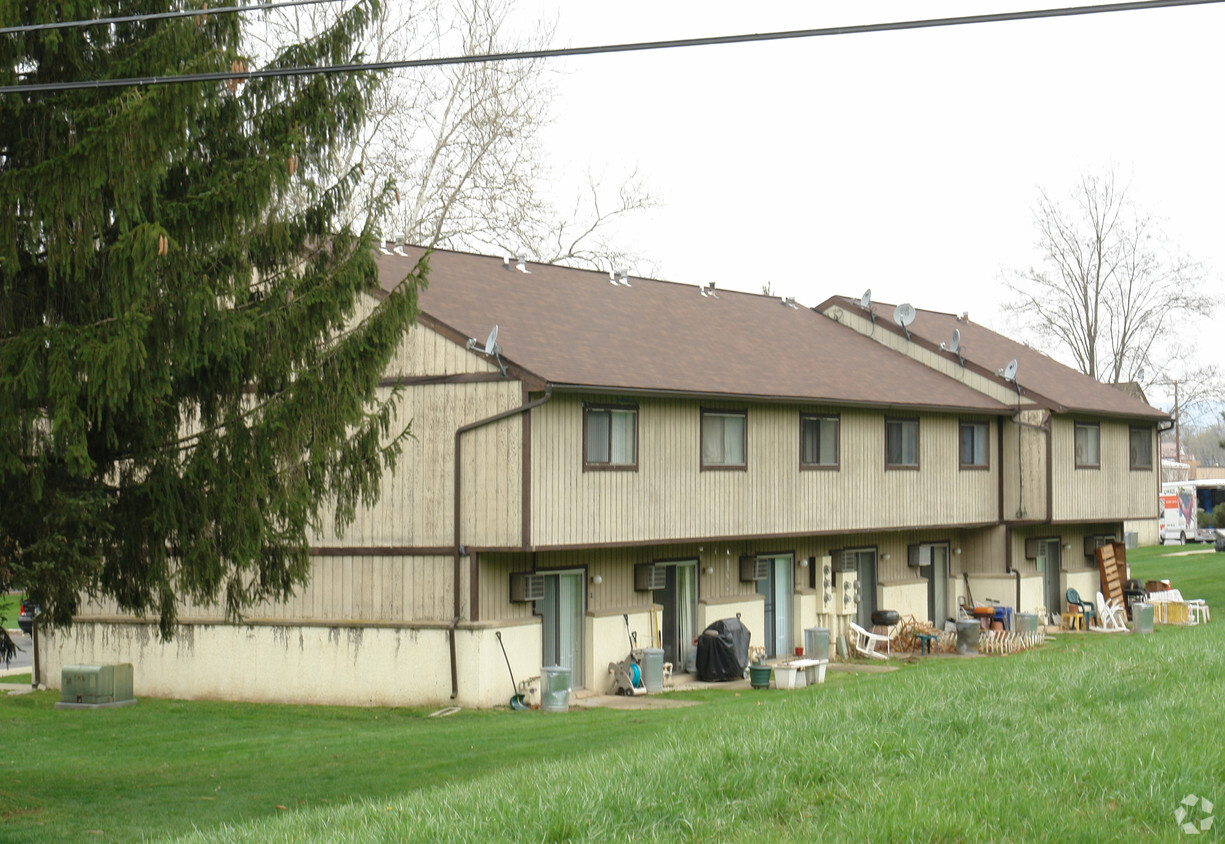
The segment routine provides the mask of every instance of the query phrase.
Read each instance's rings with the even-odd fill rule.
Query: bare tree
[[[1200,291],[1204,273],[1200,265],[1172,248],[1155,219],[1135,206],[1112,170],[1084,176],[1066,201],[1057,201],[1043,190],[1035,214],[1043,262],[1006,280],[1015,298],[1006,309],[1020,317],[1040,340],[1068,353],[1080,371],[1105,382],[1141,380],[1146,370],[1149,384],[1177,379],[1203,383],[1213,380],[1216,369],[1197,366],[1187,344],[1169,342],[1193,318],[1210,315],[1216,303]]]
[[[387,76],[367,121],[334,164],[338,173],[360,166],[362,179],[349,207],[350,218],[361,218],[390,179],[397,185],[397,201],[377,223],[385,236],[420,245],[527,255],[544,262],[622,269],[634,268],[641,257],[619,247],[610,231],[621,218],[657,204],[635,171],[617,180],[589,175],[571,208],[559,212],[545,195],[551,178],[538,137],[549,121],[554,95],[547,67],[541,58],[402,70]],[[514,0],[464,0],[453,5],[435,0],[416,0],[410,3],[390,4],[367,49],[370,62],[428,56],[483,54],[538,49],[549,45],[554,27],[547,22],[537,24],[529,35],[512,35],[508,21]],[[268,18],[267,42],[276,43],[318,26],[335,11],[325,6],[310,6]]]

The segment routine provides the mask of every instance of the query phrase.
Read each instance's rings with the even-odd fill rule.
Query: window
[[[886,443],[886,468],[919,468],[919,419],[885,419]]]
[[[989,465],[988,451],[989,437],[989,424],[984,421],[976,421],[970,422],[962,421],[959,427],[959,461],[961,469],[986,469]]]
[[[744,411],[723,411],[703,410],[701,416],[701,459],[703,468],[720,468],[724,467],[741,468],[746,467],[746,415]]]
[[[636,424],[637,408],[630,406],[584,405],[584,469],[637,469],[637,428]]]
[[[1143,427],[1131,427],[1130,432],[1130,469],[1135,470],[1151,470],[1153,466],[1153,433],[1151,428]]]
[[[1075,422],[1074,438],[1075,464],[1077,468],[1100,468],[1100,429],[1098,423],[1085,423]]]
[[[837,468],[839,464],[839,416],[823,416],[802,414],[800,420],[800,463],[802,468]]]

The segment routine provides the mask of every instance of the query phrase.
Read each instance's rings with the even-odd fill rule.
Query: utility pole
[[[1174,390],[1174,414],[1176,450],[1175,461],[1181,463],[1180,428],[1180,419],[1178,389],[1178,380],[1173,382]]]

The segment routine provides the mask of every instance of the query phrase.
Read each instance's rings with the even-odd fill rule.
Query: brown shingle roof
[[[504,268],[502,258],[438,251],[429,256],[428,288],[419,295],[424,319],[460,337],[484,338],[495,323],[501,327],[498,340],[504,359],[556,386],[577,386],[596,390],[655,391],[735,397],[756,397],[838,403],[1009,412],[1003,404],[910,360],[805,307],[787,308],[777,298],[722,290],[716,299],[702,296],[696,286],[634,278],[630,287],[610,284],[607,273],[531,263],[528,274]],[[381,254],[377,259],[384,288],[394,285],[410,270],[423,250],[405,247],[408,257]]]
[[[992,377],[1012,359],[1018,360],[1017,382],[1030,397],[1058,412],[1079,412],[1155,420],[1169,419],[1168,415],[1143,401],[1066,366],[1038,351],[982,326],[948,313],[916,309],[916,318],[908,329],[916,341],[932,349],[949,340],[954,328],[960,331],[962,351],[967,364]],[[872,303],[879,324],[898,334],[904,333],[893,321],[894,305]],[[858,300],[835,296],[818,307],[824,311],[835,304],[851,312],[859,312]]]

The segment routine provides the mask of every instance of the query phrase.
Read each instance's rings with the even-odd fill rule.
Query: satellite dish
[[[916,312],[913,306],[908,303],[902,303],[895,308],[893,317],[896,324],[903,328],[908,339],[910,339],[909,325],[913,323],[916,316]]]
[[[871,290],[869,287],[863,294],[860,300],[859,305],[863,310],[871,310]]]
[[[952,334],[948,343],[941,343],[940,347],[942,351],[947,351],[957,353],[960,349],[960,333],[959,329],[954,328]]]
[[[497,324],[495,324],[488,336],[484,346],[484,354],[496,354],[501,351],[496,344],[499,328]]]
[[[1016,359],[1012,359],[998,374],[1000,375],[1007,381],[1015,383],[1017,374],[1018,366]]]

